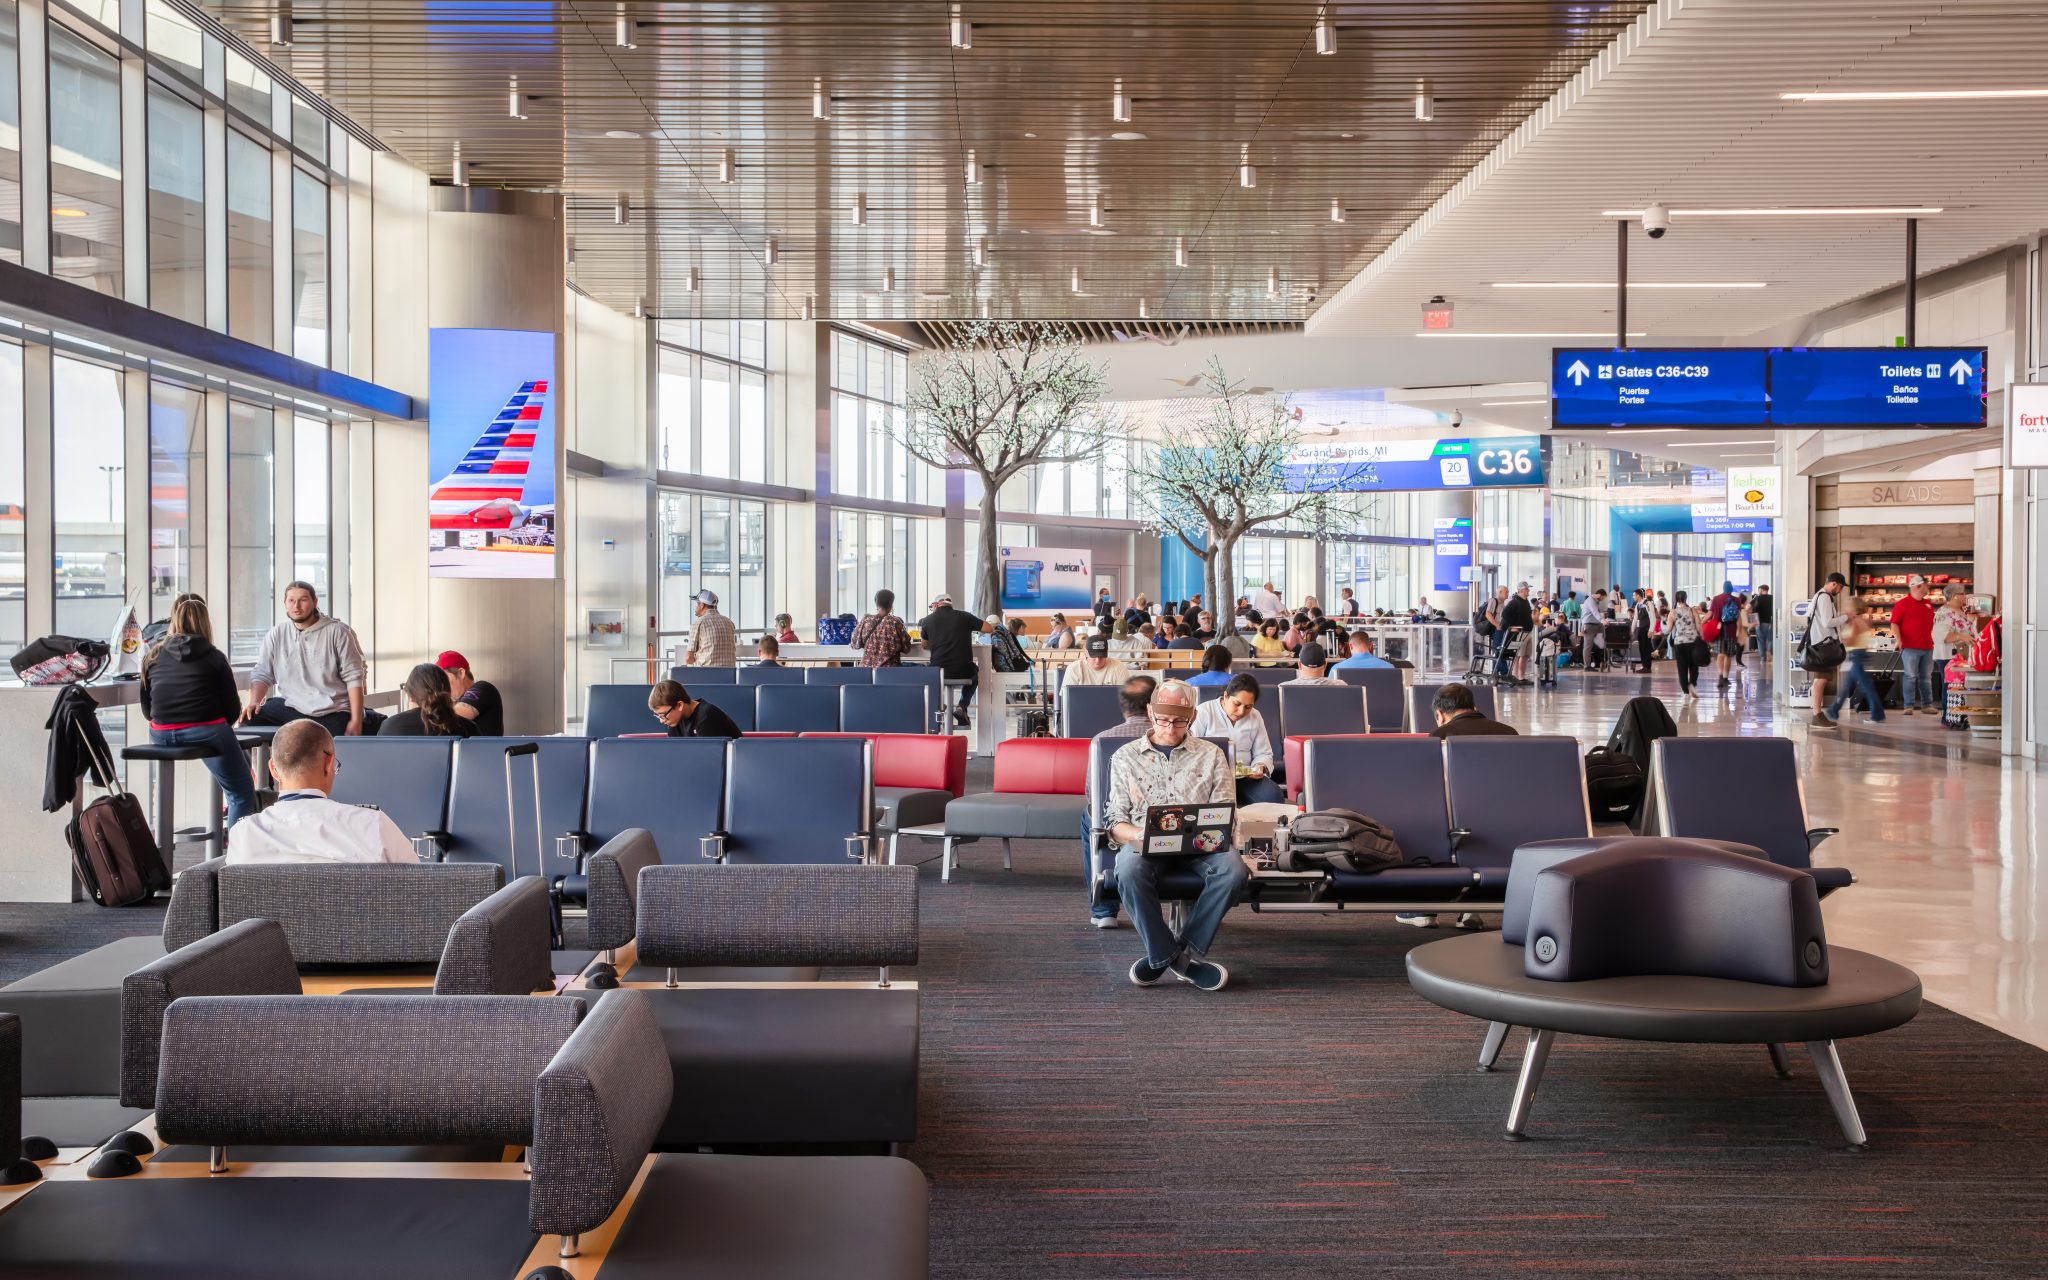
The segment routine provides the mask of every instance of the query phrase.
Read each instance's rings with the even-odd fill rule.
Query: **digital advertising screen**
[[[1432,561],[1434,589],[1438,591],[1454,591],[1463,589],[1473,564],[1473,535],[1472,520],[1464,517],[1447,517],[1435,520],[1433,527]]]
[[[1045,614],[1057,611],[1086,614],[1092,605],[1092,578],[1090,552],[1080,549],[1041,547],[999,547],[1001,606],[1004,613]]]
[[[1301,445],[1291,453],[1284,467],[1290,491],[1327,490],[1346,492],[1398,491],[1543,485],[1544,479],[1540,439],[1532,436],[1439,440],[1417,439]]]
[[[552,578],[555,572],[556,520],[555,335],[547,332],[437,328],[429,333],[429,560],[431,576],[458,578]]]

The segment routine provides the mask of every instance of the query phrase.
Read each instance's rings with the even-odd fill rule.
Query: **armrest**
[[[1832,827],[1811,828],[1806,833],[1808,841],[1809,853],[1827,838],[1839,833],[1839,828]]]

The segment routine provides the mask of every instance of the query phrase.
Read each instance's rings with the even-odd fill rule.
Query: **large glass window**
[[[273,112],[273,80],[263,69],[230,49],[226,53],[226,99],[230,106],[246,114],[253,122],[266,127],[270,124]]]
[[[271,156],[268,147],[231,128],[227,134],[228,263],[227,270],[229,331],[231,336],[267,347],[275,346],[272,252],[272,195]]]
[[[205,275],[204,218],[204,154],[201,111],[159,85],[148,88],[149,304],[153,309],[196,324],[204,323]]]
[[[23,350],[18,344],[0,342],[0,647],[12,653],[25,644],[25,506]]]
[[[663,491],[659,498],[660,578],[657,612],[660,651],[666,652],[690,629],[693,619],[692,596],[706,587],[719,596],[721,612],[732,619],[744,638],[767,631],[774,613],[789,609],[772,607],[767,572],[767,503],[719,496]]]
[[[293,272],[292,289],[294,352],[299,359],[325,365],[328,357],[328,187],[303,169],[293,169]]]
[[[323,602],[329,597],[330,551],[330,442],[333,428],[328,422],[304,417],[294,417],[294,578],[313,584]]]
[[[176,595],[195,589],[203,564],[205,528],[205,397],[200,391],[154,380],[150,386],[149,433],[149,499],[150,521],[149,581],[150,618],[165,618]]]
[[[943,546],[935,552],[930,533],[941,528],[941,522],[904,516],[841,510],[834,516],[833,579],[833,613],[862,615],[870,611],[874,592],[886,587],[898,596],[898,612],[914,624],[937,582]]]
[[[119,61],[65,28],[53,22],[49,27],[50,154],[52,275],[118,298],[122,293],[122,164]]]
[[[181,72],[196,84],[202,79],[202,38],[197,26],[187,17],[158,0],[149,0],[146,9],[146,42],[149,52]]]
[[[0,260],[20,264],[22,251],[20,131],[17,16],[15,4],[8,0],[0,5]]]
[[[835,331],[832,338],[833,492],[881,500],[936,504],[943,500],[939,473],[911,456],[898,443],[910,389],[907,354],[843,331]]]
[[[124,408],[122,376],[119,370],[59,355],[53,358],[51,410],[63,445],[53,451],[53,542],[54,622],[56,633],[97,638],[108,636],[127,588],[123,554]]]
[[[658,324],[657,397],[659,467],[663,470],[759,482],[767,481],[769,420],[766,390],[766,325],[759,321],[665,321]]]
[[[253,661],[275,615],[274,550],[274,412],[269,408],[230,402],[228,433],[229,639],[228,651],[232,662]]]

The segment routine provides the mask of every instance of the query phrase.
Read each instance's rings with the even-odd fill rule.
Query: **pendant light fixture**
[[[1266,287],[1268,298],[1277,300],[1280,296],[1280,280],[1277,268],[1269,268]]]
[[[853,198],[851,209],[851,217],[852,225],[859,227],[866,226],[868,218],[867,199],[864,193],[857,193]]]
[[[1241,149],[1241,160],[1239,172],[1239,180],[1241,188],[1250,189],[1257,187],[1257,169],[1250,159],[1249,144],[1244,144]]]
[[[1345,223],[1347,218],[1346,210],[1342,198],[1333,198],[1330,207],[1330,222],[1340,224]]]
[[[766,239],[763,256],[765,265],[773,266],[779,262],[779,243],[777,238],[771,236]]]
[[[957,50],[968,50],[972,48],[972,25],[965,16],[961,4],[955,3],[950,6],[949,34],[951,47]]]
[[[622,193],[616,197],[614,209],[614,225],[624,226],[630,223],[631,213],[630,200],[628,194]]]
[[[1336,30],[1334,19],[1329,10],[1329,5],[1325,4],[1319,11],[1315,29],[1315,38],[1316,54],[1324,56],[1334,55],[1336,51]]]
[[[966,153],[964,168],[964,181],[966,186],[971,187],[980,185],[981,179],[976,150],[971,148]]]
[[[615,20],[615,47],[626,50],[633,50],[638,48],[638,23],[625,14],[623,5]]]
[[[1104,224],[1104,203],[1100,192],[1092,195],[1089,210],[1089,223],[1092,228],[1101,228]]]
[[[973,247],[972,254],[973,265],[977,268],[985,268],[988,263],[988,237],[984,235],[976,237]]]
[[[1189,264],[1189,243],[1187,237],[1179,236],[1175,238],[1174,253],[1175,264],[1176,268],[1185,269]]]
[[[294,27],[292,7],[289,3],[280,3],[270,19],[270,42],[275,48],[291,48],[294,43]]]
[[[802,320],[807,322],[816,320],[816,306],[815,295],[806,295],[802,302],[801,315]]]
[[[721,150],[718,165],[718,181],[722,184],[732,184],[736,179],[736,158],[734,148],[726,147]]]
[[[831,119],[829,96],[826,92],[821,77],[814,79],[814,86],[812,98],[812,113],[814,120],[827,121]]]
[[[1130,102],[1125,93],[1122,78],[1116,78],[1113,83],[1112,104],[1112,120],[1116,123],[1130,123],[1132,119]]]
[[[885,268],[882,274],[881,293],[893,293],[895,289],[896,274],[893,267]]]
[[[686,275],[686,290],[691,293],[698,293],[701,288],[701,273],[699,268],[690,267]]]
[[[1427,122],[1433,120],[1434,110],[1433,86],[1428,79],[1417,80],[1414,102],[1415,118],[1419,121]]]

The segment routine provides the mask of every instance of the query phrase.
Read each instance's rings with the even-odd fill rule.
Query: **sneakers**
[[[1091,916],[1091,925],[1097,929],[1115,929],[1119,927],[1119,918],[1114,915],[1103,915],[1099,916]]]
[[[1815,713],[1812,720],[1812,724],[1818,727],[1835,727],[1836,721],[1829,716],[1826,711],[1820,710]]]
[[[1402,913],[1395,916],[1396,922],[1403,924],[1423,928],[1434,928],[1437,924],[1437,917],[1433,914],[1414,914]]]
[[[1459,929],[1470,930],[1481,930],[1487,928],[1485,921],[1477,912],[1464,912],[1459,915],[1456,924]]]
[[[1129,972],[1130,981],[1135,985],[1145,987],[1154,985],[1160,981],[1172,966],[1153,967],[1145,957],[1140,957],[1133,965]]]
[[[1227,984],[1229,971],[1219,964],[1184,954],[1168,969],[1180,980],[1195,986],[1200,990],[1213,992],[1221,989]]]

